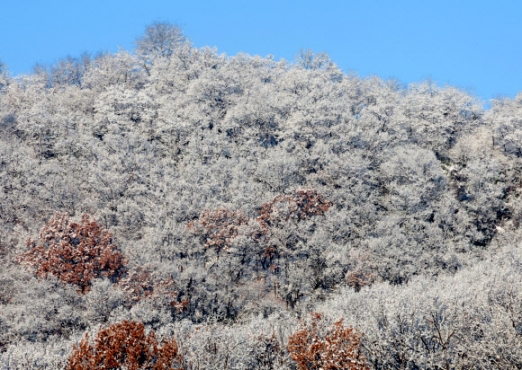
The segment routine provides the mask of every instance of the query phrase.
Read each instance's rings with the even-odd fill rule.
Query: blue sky
[[[79,56],[82,52],[117,51],[119,47],[132,51],[134,39],[142,34],[147,24],[157,20],[178,23],[195,46],[214,46],[228,55],[244,52],[265,56],[271,54],[278,58],[293,59],[300,49],[311,49],[317,52],[325,51],[346,72],[353,72],[361,76],[376,75],[386,79],[393,78],[403,83],[417,82],[430,79],[441,85],[449,84],[466,90],[484,99],[506,96],[513,97],[522,89],[522,1],[518,0],[352,0],[292,1],[278,0],[249,1],[147,0],[0,0],[0,58],[9,68],[12,75],[30,72],[36,63],[50,64],[68,55]]]

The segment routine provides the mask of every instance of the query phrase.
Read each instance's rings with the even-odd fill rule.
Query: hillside
[[[74,347],[88,331],[93,339],[100,329],[127,319],[144,324],[146,329],[176,339],[185,369],[296,369],[298,364],[288,349],[289,338],[312,319],[311,312],[321,312],[325,328],[343,317],[343,324],[361,333],[360,350],[370,369],[522,368],[522,268],[521,239],[522,97],[492,101],[488,110],[480,100],[451,86],[441,87],[427,81],[405,87],[397,82],[344,74],[326,55],[303,52],[292,62],[241,54],[229,57],[211,48],[195,48],[174,28],[167,28],[167,42],[157,40],[158,23],[138,40],[136,51],[63,60],[49,68],[38,68],[30,75],[13,78],[3,73],[0,83],[0,368],[55,369],[66,365]],[[96,267],[91,275],[77,269],[81,256],[59,272],[55,265],[66,264],[65,252],[58,257],[44,251],[66,246],[91,248],[95,233],[103,256],[119,253],[111,263],[92,258]]]

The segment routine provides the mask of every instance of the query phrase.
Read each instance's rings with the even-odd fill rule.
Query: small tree
[[[354,329],[350,327],[346,328],[342,323],[342,319],[336,322],[332,327],[326,328],[324,327],[322,314],[317,313],[313,313],[311,323],[302,327],[299,331],[290,336],[287,348],[292,358],[297,364],[299,370],[310,370],[314,369],[335,370],[339,369],[360,370],[365,370],[369,369],[366,363],[366,358],[360,351],[362,334],[360,334]]]
[[[94,344],[90,341],[87,333],[78,346],[74,345],[67,369],[69,370],[118,369],[124,368],[130,370],[148,369],[153,370],[182,369],[182,359],[175,339],[163,340],[160,345],[153,330],[147,335],[143,324],[131,321],[125,321],[114,324],[98,333]]]
[[[18,261],[35,269],[35,275],[41,278],[46,278],[50,273],[64,282],[77,285],[82,293],[89,290],[91,280],[98,277],[107,277],[115,282],[125,271],[126,260],[113,243],[112,234],[108,231],[103,229],[102,225],[90,219],[89,215],[83,215],[80,222],[70,221],[67,214],[57,213],[42,229],[39,236],[39,240],[28,239],[26,244],[29,250],[18,257]]]

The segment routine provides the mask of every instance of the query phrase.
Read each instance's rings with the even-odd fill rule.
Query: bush
[[[18,261],[35,269],[35,275],[41,278],[46,278],[50,273],[64,282],[77,285],[82,293],[89,290],[91,280],[98,277],[106,277],[115,282],[125,271],[126,260],[113,243],[112,234],[108,231],[103,229],[102,225],[93,220],[87,215],[83,215],[80,222],[70,221],[67,214],[58,213],[41,229],[38,242],[30,239],[26,243],[29,250],[18,257]]]
[[[359,334],[356,330],[351,327],[347,328],[343,326],[342,319],[336,322],[332,327],[328,328],[324,327],[322,314],[317,313],[312,313],[312,322],[308,325],[304,325],[302,329],[290,336],[287,348],[292,358],[297,364],[299,370],[316,369],[332,370],[337,369],[364,370],[369,369],[366,363],[366,358],[360,351],[362,334]]]
[[[87,333],[78,346],[73,346],[73,352],[69,360],[67,369],[71,370],[104,369],[117,369],[124,368],[129,370],[148,369],[154,370],[181,369],[182,358],[178,351],[178,346],[175,339],[165,340],[160,345],[153,330],[146,336],[144,325],[133,321],[125,321],[117,323],[99,332],[93,346]]]

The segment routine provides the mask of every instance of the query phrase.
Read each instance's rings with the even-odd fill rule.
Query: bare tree
[[[3,87],[8,85],[9,79],[8,75],[9,75],[7,67],[0,59],[0,89],[4,88]]]

